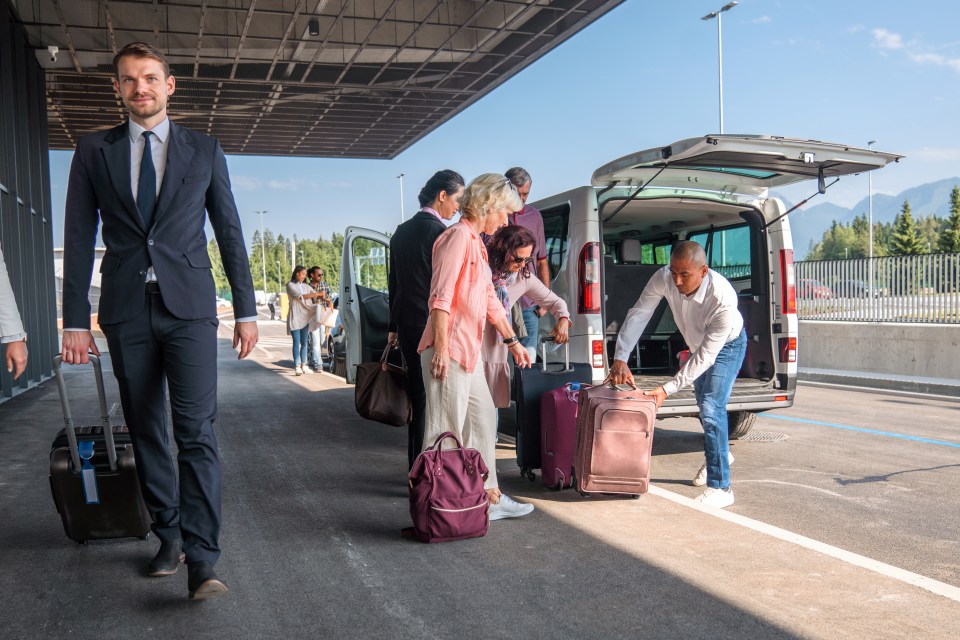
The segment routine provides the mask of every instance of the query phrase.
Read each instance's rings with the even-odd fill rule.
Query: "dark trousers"
[[[214,430],[217,385],[216,344],[217,319],[183,320],[170,315],[159,294],[148,293],[143,312],[130,322],[101,326],[107,340],[127,425],[132,439],[143,497],[153,520],[153,531],[162,540],[182,539],[187,562],[216,562],[220,553],[219,545],[221,494],[221,473]],[[169,447],[166,405],[169,390],[174,439],[178,449],[176,470]]]
[[[398,331],[398,341],[408,369],[408,393],[412,403],[413,417],[411,422],[408,426],[408,461],[410,469],[423,448],[426,399],[426,393],[422,376],[421,361],[417,349],[425,328],[421,326],[399,326]]]

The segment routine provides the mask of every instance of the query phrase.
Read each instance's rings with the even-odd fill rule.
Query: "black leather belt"
[[[160,289],[158,283],[155,281],[146,282],[145,290],[147,294],[160,294]]]

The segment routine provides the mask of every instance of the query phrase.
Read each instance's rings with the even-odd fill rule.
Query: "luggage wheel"
[[[521,477],[525,477],[530,481],[536,481],[536,476],[534,472],[531,467],[522,467],[521,470]]]
[[[632,499],[636,500],[641,498],[641,495],[639,494],[631,494],[630,493],[629,498]]]
[[[585,498],[589,498],[591,495],[591,494],[587,492],[579,491],[580,495]]]

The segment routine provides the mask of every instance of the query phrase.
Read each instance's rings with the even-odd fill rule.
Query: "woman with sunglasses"
[[[519,225],[509,225],[500,229],[489,239],[487,246],[494,287],[508,315],[514,303],[524,295],[530,298],[542,309],[552,314],[558,322],[549,336],[558,344],[568,343],[571,323],[569,311],[564,301],[545,286],[532,270],[533,254],[536,239],[529,230]],[[510,406],[510,381],[512,368],[508,361],[508,349],[504,348],[496,333],[488,327],[484,336],[483,355],[487,380],[495,404],[499,409]]]
[[[516,337],[513,327],[494,289],[486,252],[480,233],[492,234],[506,223],[508,214],[520,208],[521,200],[512,184],[502,175],[490,173],[479,176],[467,186],[460,200],[461,219],[437,237],[432,254],[432,276],[428,304],[430,315],[419,346],[426,397],[424,444],[427,448],[445,431],[452,431],[465,446],[479,451],[490,473],[484,484],[491,504],[489,514],[490,520],[523,516],[534,510],[532,505],[518,503],[500,493],[496,470],[496,410],[486,380],[481,350],[484,324],[493,325],[520,366],[530,366],[529,354]]]

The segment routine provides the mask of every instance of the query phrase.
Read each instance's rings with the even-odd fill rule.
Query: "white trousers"
[[[431,447],[439,435],[448,430],[456,435],[464,446],[478,450],[490,474],[484,486],[488,489],[498,488],[496,468],[496,427],[497,412],[484,373],[483,362],[479,360],[473,372],[468,372],[456,361],[451,360],[446,381],[435,379],[431,373],[431,361],[435,350],[431,347],[420,353],[426,397],[424,444],[424,449]],[[447,448],[453,448],[453,442],[449,439],[443,444]]]

